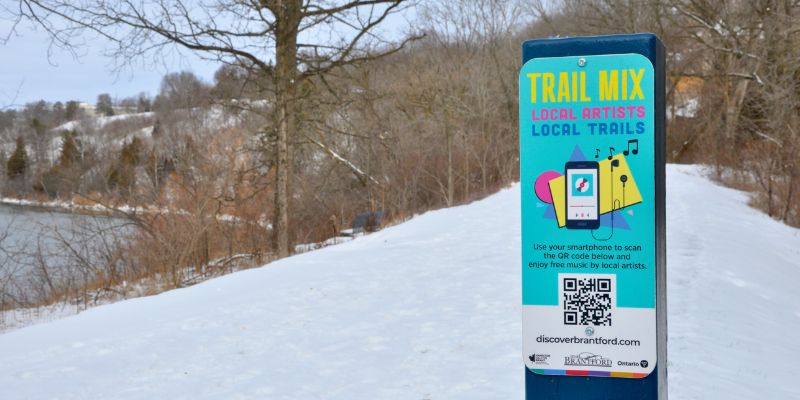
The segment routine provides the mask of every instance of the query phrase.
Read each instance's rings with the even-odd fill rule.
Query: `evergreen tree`
[[[34,117],[31,121],[31,125],[30,123],[31,128],[35,131],[36,135],[39,136],[43,135],[46,131],[47,130],[47,126],[40,119],[36,117]]]
[[[62,138],[62,143],[61,154],[57,164],[53,166],[50,170],[42,174],[33,186],[34,190],[47,193],[52,198],[56,198],[63,195],[69,195],[73,193],[78,184],[81,175],[80,160],[80,156],[78,145],[75,140],[76,133],[73,131],[64,134]]]
[[[130,166],[136,166],[140,163],[142,159],[141,155],[142,151],[142,144],[141,140],[137,137],[133,137],[130,143],[124,145],[121,151],[120,158],[121,162]]]
[[[7,165],[7,161],[8,161],[6,152],[2,149],[0,149],[0,167],[2,167],[5,171],[5,169]]]
[[[59,166],[63,168],[69,168],[76,165],[80,158],[80,154],[74,137],[76,134],[74,131],[65,133],[62,140],[62,150],[61,155],[59,161]]]
[[[6,168],[7,176],[11,179],[17,178],[24,175],[27,171],[29,162],[28,159],[24,141],[21,136],[16,138],[16,146],[10,158],[8,159]]]
[[[143,161],[142,156],[143,149],[141,140],[135,136],[130,142],[124,145],[120,152],[119,158],[111,167],[109,171],[107,180],[109,188],[116,188],[129,193],[135,184],[135,168]]]

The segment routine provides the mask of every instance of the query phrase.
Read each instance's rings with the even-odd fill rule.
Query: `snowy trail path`
[[[0,335],[0,388],[15,388],[0,395],[2,399],[50,398],[197,399],[501,399],[519,396],[523,379],[520,349],[520,320],[518,191],[506,189],[493,200],[431,213],[355,241],[275,262],[268,266],[223,277],[189,288],[93,309],[77,316]]]
[[[519,187],[515,186],[474,204],[436,211],[351,242],[281,260],[267,266],[230,275],[189,288],[92,309],[79,315],[0,335],[0,399],[471,399],[522,399],[523,369],[520,352]],[[668,219],[670,347],[670,392],[672,400],[757,399],[800,399],[800,392],[787,384],[796,375],[800,346],[795,336],[800,330],[800,232],[773,221],[746,205],[746,194],[719,187],[700,176],[696,167],[668,166]]]
[[[800,399],[800,390],[793,383],[799,370],[795,360],[800,357],[800,244],[800,230],[788,227],[747,206],[748,196],[741,192],[720,187],[701,177],[696,167],[670,166],[667,178],[668,198],[668,292],[670,379],[670,397],[677,399]]]

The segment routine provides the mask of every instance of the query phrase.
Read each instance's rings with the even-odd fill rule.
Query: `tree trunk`
[[[789,174],[788,179],[788,184],[787,188],[788,192],[786,198],[784,209],[782,215],[782,221],[788,224],[789,222],[787,219],[792,205],[794,192],[795,178],[795,168],[792,168]]]
[[[453,140],[451,131],[448,119],[445,122],[446,147],[447,155],[447,188],[446,203],[448,207],[453,206],[454,194],[454,187],[453,164]]]
[[[773,205],[772,197],[773,199],[773,180],[771,170],[768,178],[767,201],[768,201],[767,208],[768,216],[773,217],[774,217],[772,203]]]
[[[467,138],[466,131],[463,132],[464,149],[463,153],[464,161],[464,170],[463,174],[464,178],[464,193],[463,198],[464,202],[469,201],[470,195],[470,180],[471,176],[470,171],[470,165],[469,161],[470,155],[468,150],[468,142]]]
[[[294,134],[296,129],[296,101],[295,92],[297,73],[297,42],[298,28],[301,17],[302,0],[281,0],[274,11],[276,16],[276,61],[275,70],[276,88],[277,138],[275,148],[275,157],[276,179],[274,195],[274,214],[272,224],[275,249],[278,257],[285,257],[290,254],[289,243],[289,198],[291,171],[291,156],[290,135]]]

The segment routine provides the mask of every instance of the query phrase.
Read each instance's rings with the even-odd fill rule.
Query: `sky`
[[[189,51],[177,48],[158,58],[146,57],[136,61],[134,66],[115,71],[115,60],[103,54],[111,47],[106,40],[81,37],[89,44],[79,49],[77,57],[66,50],[51,47],[48,35],[33,24],[24,22],[17,26],[16,33],[4,45],[0,43],[0,109],[17,107],[43,99],[50,102],[76,100],[94,104],[99,94],[107,93],[117,100],[144,92],[153,97],[157,94],[162,77],[169,72],[189,71],[207,82],[212,83],[214,73],[220,66],[220,62],[203,60]],[[398,37],[405,31],[414,15],[414,11],[406,10],[401,14],[393,15],[379,27],[385,36],[388,31],[388,37]],[[0,18],[0,34],[4,35],[12,29],[11,21]]]
[[[62,49],[51,48],[48,36],[29,25],[19,26],[17,34],[4,45],[0,46],[0,107],[15,107],[43,99],[51,102],[73,100],[95,103],[99,94],[108,93],[114,98],[122,98],[145,92],[153,96],[157,94],[162,77],[167,73],[187,70],[193,72],[202,79],[211,82],[219,63],[202,60],[190,53],[174,51],[162,61],[142,60],[132,67],[116,72],[114,60],[104,55],[107,43],[98,39],[79,51],[77,57]],[[8,31],[8,22],[2,22],[0,26],[4,33]]]

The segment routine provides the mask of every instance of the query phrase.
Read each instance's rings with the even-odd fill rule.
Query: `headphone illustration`
[[[625,174],[620,175],[619,179],[623,186],[622,201],[620,206],[620,200],[614,197],[614,171],[615,167],[619,167],[620,163],[618,159],[614,159],[611,155],[608,158],[611,162],[610,171],[611,169],[611,197],[612,201],[611,220],[611,231],[608,237],[603,238],[599,238],[595,236],[596,229],[591,230],[590,232],[593,238],[598,241],[606,241],[612,239],[614,232],[614,211],[624,208],[626,205],[625,197],[626,191],[626,183],[629,177]]]

